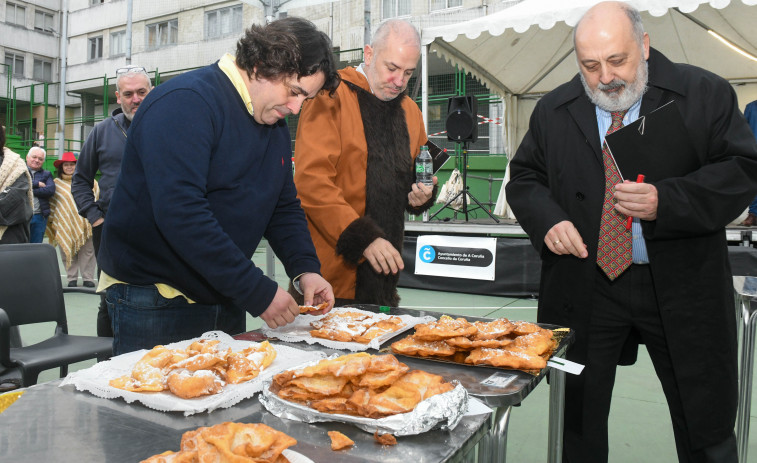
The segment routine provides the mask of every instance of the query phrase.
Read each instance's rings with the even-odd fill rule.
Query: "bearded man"
[[[673,63],[650,46],[638,11],[621,2],[603,2],[591,8],[574,28],[574,44],[580,73],[541,99],[533,110],[529,130],[512,161],[506,197],[542,260],[538,321],[574,328],[577,340],[568,353],[568,359],[586,365],[581,376],[567,375],[565,408],[564,462],[606,462],[608,458],[608,418],[617,365],[634,363],[639,342],[645,343],[668,402],[680,462],[736,462],[734,427],[737,404],[736,324],[725,228],[747,205],[757,189],[757,144],[738,107],[734,91],[726,81],[711,73],[689,65]],[[602,149],[605,135],[674,100],[698,158],[698,168],[686,176],[645,183],[621,182],[609,156]],[[627,216],[633,217],[632,231],[626,232],[624,224]],[[612,229],[613,239],[599,229]]]

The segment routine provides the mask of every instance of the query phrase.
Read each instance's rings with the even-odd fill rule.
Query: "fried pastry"
[[[224,381],[213,372],[208,370],[200,370],[194,371],[183,369],[181,370],[174,370],[167,376],[167,387],[173,394],[181,398],[188,399],[213,394],[220,392],[225,384]]]
[[[543,329],[538,330],[529,334],[520,336],[516,338],[508,349],[509,350],[526,352],[530,355],[540,356],[550,351],[554,348],[553,334],[551,330]]]
[[[510,344],[514,341],[508,338],[473,340],[466,337],[454,337],[443,341],[461,351],[469,351],[475,348],[483,347],[496,348],[501,348]]]
[[[194,355],[206,353],[216,353],[218,350],[219,340],[202,339],[195,341],[186,349],[186,353],[191,356]]]
[[[388,319],[378,321],[367,329],[363,334],[355,336],[353,340],[360,343],[366,344],[370,343],[373,339],[377,338],[387,333],[394,332],[405,326],[405,324],[400,317],[393,316]]]
[[[393,352],[406,355],[427,357],[430,356],[438,356],[442,357],[454,355],[457,349],[442,340],[434,341],[425,341],[418,339],[416,334],[407,337],[391,344],[391,348]]]
[[[328,302],[324,302],[316,306],[308,305],[300,305],[299,308],[300,314],[303,314],[317,311],[324,310],[328,307],[329,303]]]
[[[336,451],[354,445],[354,441],[353,441],[341,432],[335,431],[328,431],[328,434],[331,439],[331,450]]]
[[[542,329],[537,324],[523,321],[514,321],[516,322],[511,322],[513,325],[512,335],[516,336],[520,336],[536,332]]]
[[[416,325],[415,330],[415,338],[422,341],[438,341],[454,337],[462,336],[467,337],[476,334],[478,328],[463,318],[459,318],[455,319],[446,315],[442,315],[437,321]]]
[[[349,377],[338,377],[330,375],[318,375],[320,376],[304,377],[299,377],[291,380],[289,384],[299,387],[309,392],[323,396],[335,395],[340,393],[349,380]]]
[[[148,463],[170,462],[174,463],[187,462],[209,462],[214,461],[264,463],[280,463],[288,461],[280,454],[286,449],[298,443],[295,439],[266,425],[258,423],[245,424],[239,423],[228,422],[209,427],[202,427],[192,431],[185,432],[181,440],[181,450],[177,452],[165,452],[142,461]]]
[[[531,355],[526,352],[515,350],[483,348],[473,349],[464,362],[476,365],[482,365],[482,364],[500,367],[523,370],[539,370],[546,367],[546,359],[536,355]]]
[[[344,414],[353,415],[357,414],[357,409],[355,405],[350,402],[348,397],[329,397],[323,399],[312,401],[310,403],[310,407],[321,412],[327,413]]]
[[[226,370],[226,379],[228,383],[235,384],[250,380],[258,376],[260,372],[266,368],[273,362],[276,357],[276,351],[268,341],[264,341],[257,346],[251,347],[239,352],[228,355],[227,360],[228,366]]]
[[[391,434],[385,434],[379,435],[377,430],[375,433],[374,431],[374,438],[377,442],[378,443],[382,445],[396,445],[397,441],[395,437]]]
[[[477,321],[473,322],[473,324],[478,330],[472,337],[473,340],[482,340],[499,339],[509,334],[514,329],[514,325],[506,318],[499,318],[489,322]]]
[[[305,377],[328,374],[336,376],[356,376],[365,372],[371,364],[371,355],[365,352],[360,352],[341,356],[333,359],[321,360],[318,364],[294,371],[292,375],[298,377]],[[276,376],[282,375],[285,376],[286,371]]]
[[[134,392],[159,392],[166,389],[165,380],[164,367],[169,364],[174,356],[173,350],[167,348],[159,345],[147,352],[135,365],[132,370],[131,375],[125,376],[111,380],[109,384],[114,387]]]
[[[406,374],[383,392],[371,397],[365,408],[369,417],[379,417],[412,411],[419,402],[434,395],[451,390],[454,386],[449,383],[445,383],[441,376],[419,370],[412,370]]]

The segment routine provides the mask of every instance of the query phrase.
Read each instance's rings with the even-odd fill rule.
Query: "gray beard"
[[[631,83],[621,80],[614,80],[609,84],[605,84],[599,83],[596,90],[591,90],[588,85],[582,73],[579,72],[580,78],[586,93],[592,103],[604,110],[610,112],[624,111],[628,109],[642,97],[646,90],[648,79],[648,65],[646,61],[642,61],[642,63],[638,66],[635,78]],[[611,90],[619,87],[623,88],[617,92],[607,93],[607,90]]]

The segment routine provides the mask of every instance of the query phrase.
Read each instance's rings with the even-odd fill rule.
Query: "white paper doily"
[[[286,342],[306,342],[310,344],[316,343],[333,349],[348,350],[352,352],[364,351],[370,349],[378,350],[381,344],[398,334],[409,330],[418,324],[436,321],[436,318],[431,316],[415,317],[411,315],[394,315],[372,312],[350,307],[341,307],[333,309],[330,313],[350,311],[367,314],[379,320],[397,316],[406,325],[396,331],[388,333],[373,339],[370,343],[366,344],[355,342],[344,342],[314,337],[309,334],[312,329],[310,323],[325,317],[327,315],[314,315],[302,314],[296,317],[294,322],[284,326],[272,329],[264,325],[261,329],[262,333],[268,337],[274,337]]]
[[[59,386],[74,385],[79,391],[87,391],[98,397],[109,399],[122,397],[128,404],[137,401],[150,408],[161,411],[179,411],[188,416],[195,413],[230,407],[243,400],[251,397],[262,389],[263,382],[275,374],[301,364],[305,359],[316,360],[326,357],[323,353],[315,351],[305,351],[281,345],[274,345],[277,355],[273,363],[252,380],[238,384],[226,384],[220,393],[191,399],[182,399],[169,392],[133,392],[115,388],[108,384],[111,379],[130,374],[133,367],[145,354],[147,350],[136,351],[114,357],[107,361],[98,363],[89,368],[68,374]],[[220,331],[212,331],[204,334],[199,338],[168,344],[167,348],[185,348],[198,339],[216,339],[220,341],[219,347],[223,349],[230,348],[235,352],[260,343],[245,341],[239,341]]]

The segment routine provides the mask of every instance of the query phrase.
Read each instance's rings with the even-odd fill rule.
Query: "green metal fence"
[[[488,89],[464,70],[449,65],[449,72],[428,76],[428,133],[430,140],[448,151],[453,157],[438,174],[440,185],[449,178],[452,168],[462,169],[461,145],[447,139],[445,129],[448,99],[453,96],[474,95],[478,102],[478,141],[468,147],[468,182],[471,192],[491,209],[499,191],[507,160],[503,146],[500,114],[504,112],[502,98],[490,93]],[[2,65],[4,79],[0,88],[0,117],[5,113],[6,132],[19,140],[18,152],[24,155],[34,143],[47,149],[49,165],[60,155],[57,151],[58,110],[60,83],[39,83],[14,87],[11,66]],[[98,122],[108,117],[115,102],[115,76],[102,75],[89,79],[66,83],[66,114],[64,120],[64,151],[78,151],[91,128]],[[354,66],[362,62],[362,48],[334,52],[339,67]],[[194,68],[160,71],[156,68],[148,72],[155,86]],[[421,77],[417,76],[410,79],[407,93],[421,106]],[[289,116],[288,121],[294,149],[298,116]],[[453,211],[444,211],[437,218],[454,216]]]

